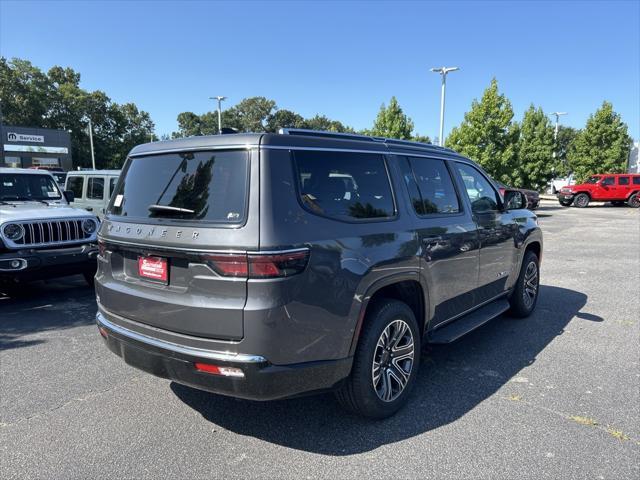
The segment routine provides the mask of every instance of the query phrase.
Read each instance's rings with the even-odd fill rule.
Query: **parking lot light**
[[[441,86],[441,94],[440,117],[439,143],[440,147],[444,145],[443,135],[444,127],[445,96],[446,86],[446,77],[448,73],[459,70],[459,67],[446,67],[442,66],[444,67],[432,68],[430,70],[435,73],[440,73],[442,81]]]

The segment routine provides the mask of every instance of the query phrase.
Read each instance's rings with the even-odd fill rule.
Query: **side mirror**
[[[74,192],[69,190],[65,190],[63,193],[64,196],[67,202],[70,203],[74,201],[75,197]]]
[[[504,204],[506,209],[508,210],[523,209],[527,207],[527,200],[525,195],[521,191],[515,190],[510,190],[506,189],[504,193]]]

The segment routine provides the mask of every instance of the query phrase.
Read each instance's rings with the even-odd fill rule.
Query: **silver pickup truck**
[[[69,202],[73,200],[72,192],[62,192],[51,174],[41,170],[31,170],[15,168],[0,168],[0,285],[13,285],[27,281],[77,274],[83,274],[88,284],[92,284],[95,273],[97,252],[96,233],[99,223],[96,216],[86,211],[70,207]]]

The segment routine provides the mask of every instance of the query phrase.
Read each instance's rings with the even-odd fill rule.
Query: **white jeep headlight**
[[[12,241],[20,240],[24,236],[25,232],[24,228],[22,225],[14,223],[8,223],[3,228],[3,233],[6,238]]]

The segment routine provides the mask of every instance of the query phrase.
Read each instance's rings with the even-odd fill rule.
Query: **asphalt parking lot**
[[[538,211],[545,237],[541,294],[535,315],[522,321],[501,317],[452,345],[433,348],[422,364],[418,383],[408,407],[386,421],[370,421],[345,413],[329,395],[266,403],[242,401],[204,393],[147,375],[130,367],[105,348],[94,324],[95,297],[80,277],[36,283],[9,297],[0,295],[0,468],[3,478],[146,478],[169,477],[194,478],[342,478],[363,476],[397,478],[639,478],[640,463],[640,210],[595,205],[585,209],[565,208],[546,201]]]

